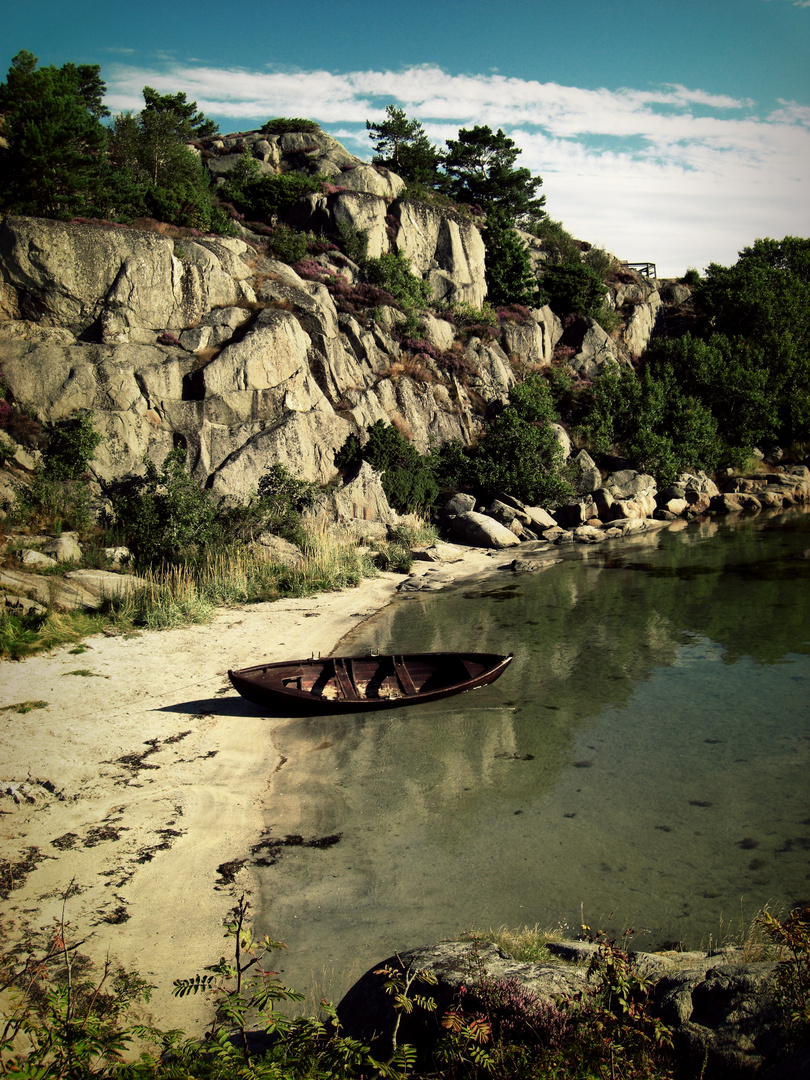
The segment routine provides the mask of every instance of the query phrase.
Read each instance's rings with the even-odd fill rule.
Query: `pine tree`
[[[386,119],[378,123],[365,122],[371,138],[378,140],[373,144],[376,154],[372,159],[373,163],[389,168],[408,182],[433,187],[439,182],[440,154],[425,133],[421,123],[417,120],[409,120],[404,111],[389,104],[386,108]]]
[[[513,304],[535,306],[539,300],[538,286],[526,246],[504,211],[495,209],[487,217],[484,239],[486,248],[486,276],[489,302],[495,306]]]
[[[110,135],[110,158],[116,169],[129,176],[139,193],[133,205],[134,216],[145,214],[180,225],[204,229],[210,228],[212,212],[210,180],[199,158],[187,144],[192,139],[216,132],[218,126],[197,111],[196,102],[187,102],[185,93],[161,95],[147,85],[143,90],[145,106],[139,114],[125,113],[116,116]]]
[[[460,129],[456,140],[447,140],[447,150],[443,158],[443,165],[448,179],[447,186],[449,194],[459,202],[479,205],[487,213],[494,209],[502,211],[515,223],[527,223],[544,215],[545,196],[537,197],[537,190],[542,184],[542,178],[532,176],[530,169],[513,167],[521,151],[512,140],[500,129],[494,134],[489,126],[476,126],[471,129]]]
[[[102,101],[105,88],[96,65],[37,68],[38,59],[26,49],[14,56],[6,81],[0,88],[0,112],[4,113],[2,131],[8,147],[0,158],[0,202],[6,211],[49,217],[64,218],[95,212],[109,175],[106,165],[106,131],[100,121],[107,113]]]

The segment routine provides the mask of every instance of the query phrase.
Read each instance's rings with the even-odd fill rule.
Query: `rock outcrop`
[[[772,987],[774,962],[747,963],[739,950],[729,949],[714,953],[678,952],[630,954],[636,971],[650,986],[650,1009],[672,1030],[673,1058],[684,1075],[717,1075],[732,1080],[746,1080],[780,1060],[773,1077],[794,1074],[777,1070],[791,1068],[782,1017],[776,1007]],[[436,1010],[430,1013],[420,1009],[402,1013],[397,1038],[399,1044],[409,1043],[426,1055],[441,1037],[441,1016],[461,1003],[475,1014],[481,985],[518,984],[552,1009],[565,1007],[565,1000],[587,995],[598,984],[598,977],[589,974],[588,967],[599,946],[585,942],[552,942],[547,945],[549,960],[537,963],[517,962],[487,942],[444,942],[395,955],[375,965],[349,990],[337,1007],[343,1033],[367,1042],[382,1055],[389,1051],[395,1013],[380,970],[389,967],[402,972],[429,971],[437,980],[434,986],[416,982],[411,994],[428,993],[436,1000]]]
[[[389,304],[378,305],[370,319],[367,306],[355,303],[363,287],[360,269],[339,251],[327,249],[297,268],[265,256],[259,238],[243,228],[243,239],[192,235],[176,238],[159,231],[8,216],[0,224],[0,362],[5,386],[42,422],[55,422],[78,410],[91,410],[102,439],[90,468],[99,485],[143,469],[145,459],[160,464],[172,447],[183,446],[195,479],[222,500],[246,501],[270,466],[279,462],[300,478],[324,484],[336,479],[335,453],[351,434],[363,439],[367,428],[380,420],[395,424],[420,452],[455,439],[468,446],[479,437],[487,406],[506,399],[516,379],[559,361],[586,379],[627,362],[645,346],[662,308],[655,284],[623,271],[610,286],[609,302],[622,317],[621,332],[610,335],[588,318],[562,321],[548,307],[500,312],[496,328],[462,332],[439,313],[423,313],[405,335],[397,329],[405,314]],[[267,174],[299,170],[319,180],[322,190],[300,200],[290,218],[299,228],[331,234],[346,226],[365,232],[371,254],[406,254],[415,275],[428,281],[435,300],[480,306],[485,298],[485,238],[475,219],[454,210],[404,198],[401,178],[356,158],[329,136],[317,130],[279,135],[253,132],[207,140],[196,147],[214,177],[223,180],[247,152]],[[604,536],[627,521],[646,522],[706,512],[744,512],[808,498],[804,479],[784,469],[764,485],[721,492],[685,480],[662,496],[647,477],[638,490],[628,490],[580,454],[575,460],[577,502],[554,509],[554,525],[530,519],[529,507],[507,516],[472,507],[499,527],[471,533],[473,543],[498,544],[549,537],[593,543],[600,535],[574,530],[602,528]],[[37,466],[37,450],[17,444],[3,433],[4,471],[0,471],[0,513]],[[358,505],[355,492],[347,500],[360,508],[354,521],[385,525],[386,514],[373,499]],[[564,427],[554,426],[566,456],[572,447]],[[539,267],[542,253],[533,237],[524,237]]]
[[[479,435],[481,413],[489,402],[506,397],[519,369],[548,367],[564,335],[560,321],[548,307],[502,319],[494,341],[458,335],[450,322],[425,314],[418,340],[403,344],[391,330],[402,314],[391,308],[377,311],[376,322],[362,321],[348,304],[338,304],[322,282],[262,255],[255,235],[242,228],[243,239],[192,235],[173,238],[164,232],[6,216],[0,227],[0,354],[5,382],[15,397],[45,422],[63,418],[75,409],[92,409],[103,438],[92,467],[103,482],[140,469],[145,457],[159,463],[174,445],[185,446],[196,478],[222,497],[246,499],[269,464],[282,462],[298,475],[323,484],[335,478],[334,451],[380,418],[400,425],[420,451],[455,438],[466,444]],[[486,297],[485,240],[475,218],[449,208],[404,198],[401,177],[357,158],[326,133],[316,130],[275,134],[257,131],[210,138],[194,146],[218,183],[249,154],[262,174],[299,171],[320,181],[321,191],[300,199],[288,218],[293,226],[331,236],[346,228],[365,233],[369,255],[392,253],[408,256],[414,274],[428,282],[435,300],[481,307]],[[595,324],[585,326],[576,347],[574,370],[600,371],[621,353]],[[339,251],[326,251],[313,264],[327,282],[338,281],[343,295],[358,287],[359,269]]]

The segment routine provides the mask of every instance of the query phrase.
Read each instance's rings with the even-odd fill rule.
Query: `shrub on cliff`
[[[322,130],[316,122],[309,119],[301,118],[288,118],[273,118],[264,123],[261,129],[264,134],[280,134],[300,132],[313,132]]]
[[[362,446],[356,436],[351,435],[336,456],[336,466],[347,471],[357,468],[361,461],[366,461],[381,474],[382,486],[389,504],[400,513],[423,512],[434,504],[439,492],[439,487],[434,474],[434,460],[429,456],[424,456],[392,425],[380,420],[368,428],[366,441]]]
[[[163,562],[172,563],[193,562],[206,546],[224,547],[232,541],[250,539],[255,532],[265,530],[294,539],[300,526],[301,511],[315,500],[316,485],[292,476],[282,464],[274,464],[260,479],[256,495],[249,503],[231,508],[217,504],[208,490],[201,488],[185,467],[185,450],[175,449],[166,456],[160,468],[147,461],[144,476],[130,476],[111,484],[108,492],[113,508],[116,530],[142,566]]]
[[[222,200],[231,204],[250,221],[254,219],[271,223],[297,202],[303,196],[320,190],[319,180],[297,172],[277,174],[263,174],[259,162],[246,152],[237,165],[228,175],[225,184],[218,190]]]
[[[538,306],[545,302],[545,297],[541,296],[526,246],[503,211],[494,210],[487,217],[484,237],[486,249],[486,277],[489,303],[495,306],[506,305],[516,305]]]
[[[495,406],[485,425],[485,433],[475,447],[465,448],[457,442],[449,443],[437,452],[435,470],[443,486],[472,489],[487,499],[507,493],[529,504],[553,506],[569,498],[574,492],[564,473],[564,455],[552,425],[558,421],[549,385],[541,375],[533,373],[522,383],[512,386],[508,403]]]
[[[214,538],[216,507],[209,493],[201,489],[185,469],[185,451],[178,448],[169,453],[159,470],[152,461],[147,461],[145,475],[128,477],[111,485],[108,492],[112,505],[117,528],[141,566],[162,561],[177,562]]]
[[[548,267],[542,275],[541,284],[543,291],[548,295],[548,303],[556,314],[562,316],[571,314],[584,317],[595,317],[601,311],[607,290],[599,274],[589,266],[581,263],[567,263]]]
[[[552,427],[558,420],[547,381],[537,374],[532,374],[521,384],[511,387],[508,405],[497,408],[494,415],[485,425],[485,435],[471,452],[472,479],[476,487],[487,497],[508,493],[529,504],[555,505],[571,496],[572,488],[563,473],[564,457],[561,445]]]
[[[427,304],[431,297],[429,282],[415,276],[411,269],[410,259],[401,254],[384,254],[376,258],[366,258],[362,264],[363,273],[368,283],[388,292],[405,311]]]
[[[714,469],[722,464],[742,467],[754,447],[775,443],[802,448],[810,436],[810,240],[786,236],[782,241],[759,240],[741,252],[739,260],[732,268],[711,264],[704,278],[694,282],[695,303],[704,323],[698,332],[671,339],[655,338],[643,355],[639,373],[607,374],[595,380],[591,401],[585,404],[580,430],[595,449],[619,451],[665,482],[684,469]],[[549,269],[542,284],[552,281],[563,267]],[[583,295],[576,302],[588,302]]]
[[[145,108],[138,113],[119,114],[109,130],[100,121],[110,113],[102,103],[106,88],[97,65],[67,65],[37,69],[37,58],[24,49],[14,57],[5,83],[0,86],[0,111],[7,148],[0,154],[0,209],[10,212],[62,219],[84,217],[126,221],[145,216],[157,217],[172,224],[208,231],[231,232],[229,220],[213,202],[209,173],[185,142],[213,134],[217,128],[181,93],[164,95],[144,86]]]

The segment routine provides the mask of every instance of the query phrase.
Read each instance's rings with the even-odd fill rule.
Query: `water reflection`
[[[343,833],[341,843],[327,850],[293,849],[263,874],[260,906],[268,929],[291,945],[286,974],[300,986],[340,994],[354,977],[391,952],[451,936],[470,926],[596,922],[608,931],[634,924],[640,946],[678,940],[695,946],[770,900],[777,905],[807,898],[810,813],[806,776],[810,757],[810,564],[789,557],[810,546],[810,517],[796,513],[775,521],[761,519],[732,528],[716,523],[649,535],[619,547],[589,550],[536,574],[489,579],[473,588],[403,598],[352,633],[342,651],[476,650],[514,651],[516,659],[497,683],[468,695],[382,716],[292,720],[273,733],[286,764],[274,779],[268,829],[277,836]]]

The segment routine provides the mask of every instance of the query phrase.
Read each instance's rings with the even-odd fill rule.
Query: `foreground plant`
[[[774,980],[774,996],[785,1018],[789,1041],[796,1046],[810,1040],[810,907],[793,909],[784,921],[774,915],[766,908],[758,915],[757,923],[777,945],[779,957]]]
[[[130,1011],[141,1002],[148,1002],[152,986],[136,975],[114,970],[108,957],[99,978],[89,978],[89,962],[78,951],[84,940],[72,941],[70,924],[65,921],[64,909],[43,949],[32,948],[24,957],[9,951],[0,956],[0,994],[6,1004],[0,1017],[0,1075],[54,1080],[95,1075],[114,1075],[137,1040],[155,1044],[164,1039],[163,1033],[147,1025],[130,1022]]]
[[[326,1001],[321,1002],[326,1020],[313,1017],[288,1018],[276,1009],[279,1002],[301,1002],[305,996],[286,987],[266,962],[273,953],[286,948],[284,944],[268,937],[256,938],[248,921],[249,904],[242,895],[225,924],[225,936],[233,942],[233,959],[223,957],[202,974],[174,981],[174,995],[180,997],[207,991],[212,997],[217,1012],[201,1052],[212,1061],[213,1068],[205,1071],[210,1075],[285,1079],[353,1076],[368,1068],[381,1077],[396,1077],[401,1074],[371,1057],[368,1047],[356,1040],[342,1036],[334,1007]],[[174,1046],[173,1051],[182,1067],[176,1075],[185,1077],[200,1059],[201,1049],[188,1041],[184,1046]],[[255,1029],[261,1027],[262,1037]]]

